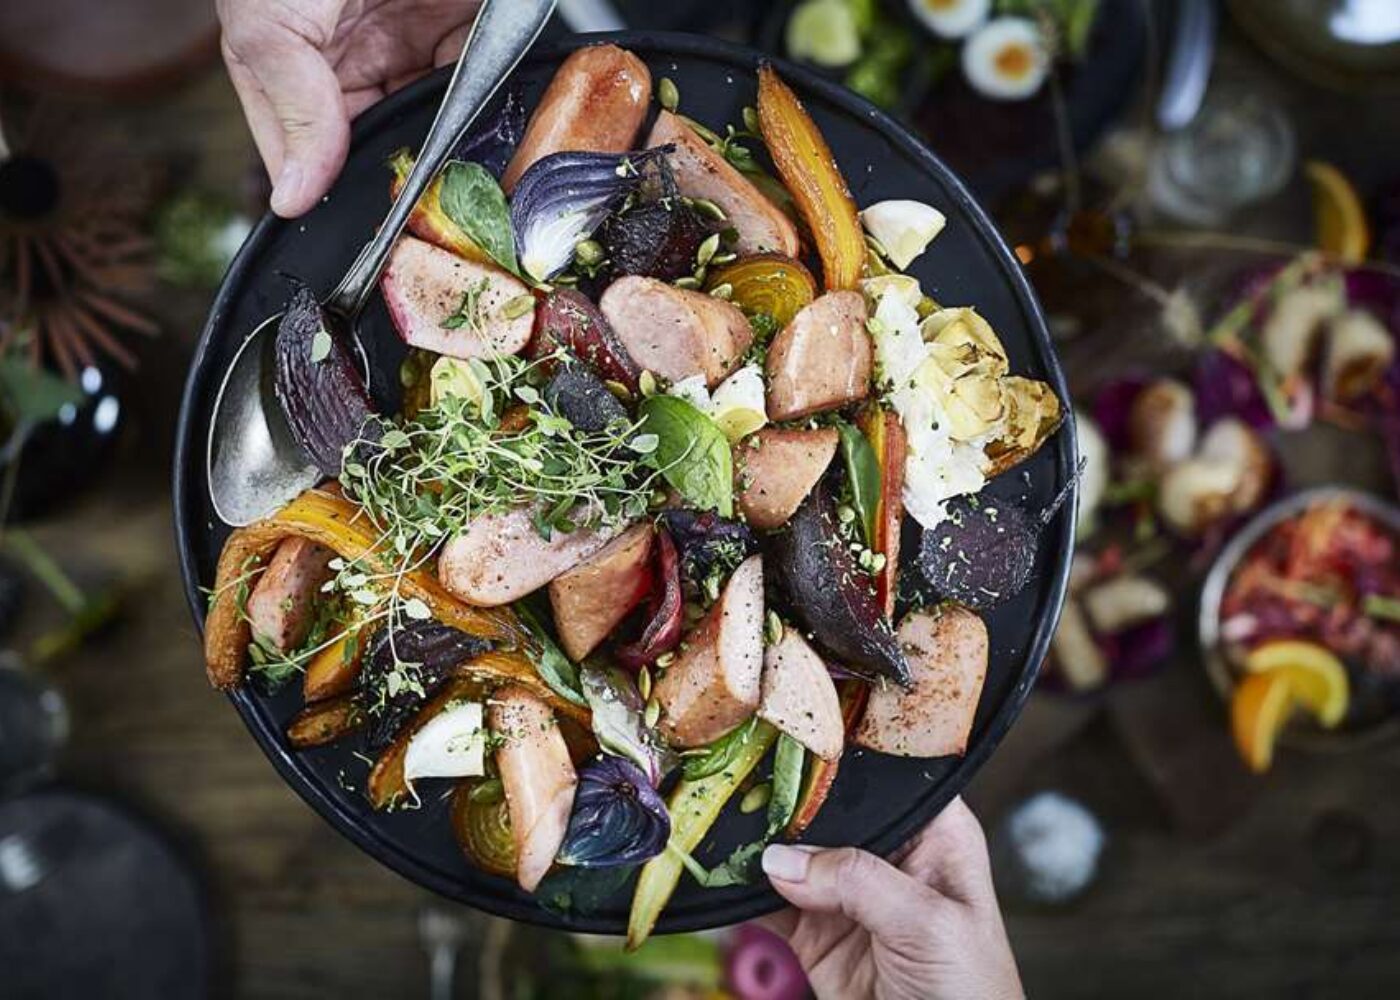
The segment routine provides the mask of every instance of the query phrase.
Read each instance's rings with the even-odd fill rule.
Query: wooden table
[[[1400,995],[1400,746],[1335,758],[1284,753],[1267,780],[1245,779],[1223,742],[1224,714],[1189,655],[1162,675],[1098,705],[1039,697],[969,796],[990,822],[1021,794],[1049,787],[1069,792],[1097,811],[1111,834],[1102,877],[1087,896],[1063,911],[1009,912],[1009,929],[1033,997],[1312,997]],[[169,335],[147,348],[133,436],[101,489],[36,532],[44,544],[86,578],[120,575],[136,582],[131,611],[121,626],[56,668],[56,680],[73,708],[73,737],[62,758],[61,778],[121,798],[168,832],[207,885],[217,953],[216,995],[248,997],[394,997],[420,995],[426,990],[426,962],[417,938],[416,916],[431,897],[352,848],[282,784],[222,697],[208,690],[175,565],[168,484],[169,450],[180,380],[202,317],[203,301],[178,295],[159,304]],[[131,154],[195,163],[204,182],[226,189],[241,182],[250,152],[232,96],[217,71],[155,105],[119,110],[111,118],[131,130]],[[1345,100],[1279,81],[1299,120],[1301,144],[1373,181],[1400,173],[1396,105]],[[1336,463],[1337,448],[1313,448]]]

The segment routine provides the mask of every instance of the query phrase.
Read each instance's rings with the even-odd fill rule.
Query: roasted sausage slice
[[[875,751],[906,757],[934,757],[964,753],[972,726],[988,664],[988,636],[986,626],[976,613],[964,607],[950,604],[939,608],[911,613],[899,627],[898,638],[908,659],[913,685],[906,691],[892,685],[872,686],[864,717],[856,733],[856,742]]]
[[[650,523],[641,523],[630,528],[583,562],[550,582],[549,593],[560,644],[571,659],[579,662],[595,649],[648,592],[650,585],[649,565],[655,533]]]
[[[690,748],[708,744],[750,718],[759,706],[762,665],[764,604],[762,557],[755,554],[736,569],[713,607],[683,640],[680,653],[655,685],[655,695],[662,709],[660,729],[674,746]]]
[[[785,628],[780,640],[766,649],[764,654],[759,715],[821,758],[828,761],[840,759],[844,746],[844,726],[839,697],[833,681],[822,659],[794,628]]]
[[[580,48],[563,61],[537,105],[518,148],[502,176],[502,188],[509,194],[524,172],[540,158],[562,151],[622,152],[631,148],[645,117],[651,92],[651,75],[645,64],[635,55],[617,46],[605,44]]]
[[[776,528],[787,522],[828,467],[836,451],[839,437],[836,428],[798,429],[767,427],[744,439],[734,448],[736,493],[739,507],[747,522],[753,527],[766,530]]]
[[[439,561],[438,574],[444,587],[462,600],[476,606],[492,607],[507,604],[536,590],[596,553],[618,532],[614,527],[580,527],[571,532],[554,531],[548,540],[536,529],[530,508],[520,507],[481,515],[472,520],[467,529],[444,545]],[[574,519],[580,523],[588,519],[582,511]]]
[[[415,237],[405,236],[395,246],[381,281],[382,293],[395,328],[408,345],[457,358],[488,358],[519,353],[532,336],[535,308],[527,285],[495,266],[467,260]]]
[[[501,743],[494,756],[504,789],[517,857],[517,881],[523,890],[531,893],[551,867],[564,838],[578,780],[564,738],[549,706],[526,688],[510,684],[496,691],[489,701],[488,726]]]
[[[684,195],[711,201],[725,212],[728,224],[737,232],[735,251],[742,255],[774,251],[795,259],[800,249],[797,231],[791,220],[720,154],[713,149],[675,114],[664,110],[659,113],[647,141],[648,148],[671,145],[675,148],[667,157],[680,191]]]
[[[334,556],[334,551],[301,537],[290,537],[280,544],[265,570],[259,577],[248,599],[246,609],[253,635],[271,643],[276,649],[285,652],[298,648],[306,639],[315,617],[314,604],[321,587],[332,575],[328,564]]]
[[[599,306],[611,327],[638,368],[674,382],[695,375],[703,375],[710,386],[717,384],[735,369],[753,340],[752,328],[740,310],[730,303],[701,292],[682,289],[656,279],[629,275],[613,282],[601,297]]]
[[[862,294],[850,290],[825,293],[803,309],[775,337],[769,349],[766,370],[768,381],[768,416],[775,421],[796,419],[818,412],[838,408],[867,397],[872,367],[872,345],[866,328],[867,310]]]

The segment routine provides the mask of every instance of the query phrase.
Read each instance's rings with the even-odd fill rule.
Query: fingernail
[[[304,176],[304,172],[300,165],[294,162],[288,162],[281,171],[274,184],[274,188],[269,205],[276,214],[283,215],[295,207],[300,197]]]
[[[786,845],[769,845],[762,854],[762,869],[771,878],[791,882],[800,882],[806,879],[810,862],[810,853],[798,847]]]

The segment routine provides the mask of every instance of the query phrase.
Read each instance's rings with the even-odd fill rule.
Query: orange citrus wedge
[[[1316,231],[1315,236],[1318,247],[1348,263],[1359,263],[1366,258],[1370,246],[1371,236],[1362,202],[1355,188],[1347,177],[1333,165],[1320,161],[1308,161],[1303,169],[1311,185]]]
[[[1297,700],[1313,714],[1324,727],[1331,728],[1339,724],[1345,716],[1349,705],[1349,679],[1344,665],[1330,650],[1316,643],[1298,640],[1274,640],[1251,650],[1245,661],[1245,670],[1251,674],[1279,674],[1286,678]]]
[[[1269,769],[1278,735],[1287,721],[1295,702],[1293,689],[1289,679],[1283,672],[1270,672],[1246,675],[1234,691],[1231,707],[1232,729],[1237,748],[1249,768],[1256,773],[1264,773]]]

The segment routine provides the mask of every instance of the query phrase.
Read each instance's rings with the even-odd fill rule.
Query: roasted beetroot
[[[696,255],[700,245],[712,232],[711,227],[687,204],[673,197],[638,204],[624,212],[608,217],[598,233],[615,275],[639,275],[669,281],[691,274],[696,268]]]
[[[835,505],[825,484],[818,484],[783,529],[770,536],[771,564],[776,569],[780,591],[787,595],[790,613],[810,636],[830,653],[839,665],[866,679],[886,678],[907,688],[911,682],[910,667],[876,598],[873,579],[858,566],[848,547],[840,543]]]
[[[595,369],[602,378],[622,384],[631,392],[637,392],[640,371],[623,346],[596,305],[580,292],[572,289],[556,289],[548,294],[536,312],[536,328],[527,352],[534,359],[544,358],[562,349]]]
[[[366,741],[371,751],[378,752],[388,746],[411,716],[452,673],[457,666],[489,650],[491,645],[488,641],[435,621],[414,621],[392,630],[388,627],[381,628],[371,639],[365,654],[358,696],[367,718]]]
[[[619,421],[625,423],[628,418],[626,409],[594,372],[581,365],[567,364],[559,367],[544,388],[543,397],[550,410],[584,433],[596,433]]]
[[[286,312],[279,322],[276,344],[275,393],[292,432],[307,454],[326,476],[335,477],[340,474],[344,449],[360,436],[364,424],[375,412],[343,332],[339,332],[308,286],[297,280]]]
[[[725,578],[746,558],[758,550],[757,538],[748,526],[740,522],[724,518],[712,511],[699,512],[673,508],[662,513],[659,518],[675,542],[680,554],[680,562],[683,575],[698,586],[717,569]]]
[[[1003,603],[1022,591],[1029,581],[1040,533],[1040,522],[1018,503],[991,498],[959,497],[947,504],[948,518],[923,533],[918,560],[919,569],[936,594],[979,610]]]
[[[649,603],[647,621],[639,638],[634,642],[619,646],[615,651],[615,659],[622,665],[634,671],[654,663],[659,656],[674,649],[680,642],[683,618],[683,599],[680,577],[680,561],[677,549],[668,531],[659,528],[656,537],[656,586]]]

